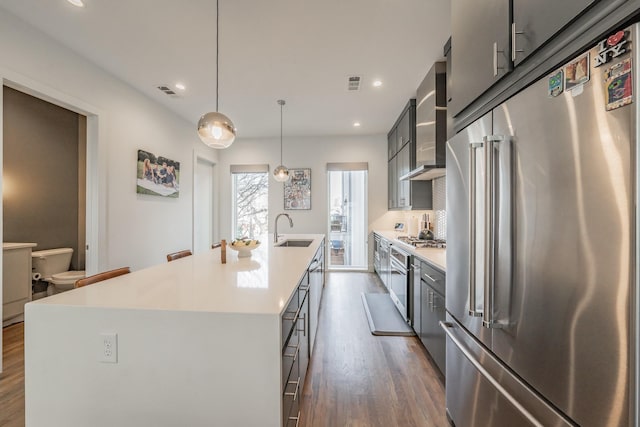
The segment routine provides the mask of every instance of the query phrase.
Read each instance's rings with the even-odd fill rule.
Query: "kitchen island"
[[[227,249],[227,264],[221,264],[219,248],[203,254],[191,256],[26,304],[25,341],[25,397],[27,426],[173,426],[178,425],[201,426],[280,426],[288,417],[283,408],[283,389],[287,386],[283,368],[283,349],[287,336],[282,329],[286,311],[298,304],[298,289],[308,288],[309,267],[323,251],[324,235],[286,235],[287,239],[308,239],[312,241],[309,247],[274,247],[271,240],[265,241],[247,258],[238,258],[235,250]]]

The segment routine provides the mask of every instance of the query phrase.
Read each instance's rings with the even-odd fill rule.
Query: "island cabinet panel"
[[[312,262],[309,268],[309,326],[309,354],[312,355],[314,347],[318,323],[319,313],[324,283],[324,273],[325,269],[324,256],[324,240],[320,247],[316,253]]]
[[[310,272],[313,262],[312,262],[299,283],[295,292],[297,296],[294,307],[291,302],[282,316],[283,328],[288,319],[292,319],[293,323],[283,348],[282,357],[283,388],[282,401],[283,426],[296,425],[300,417],[299,405],[310,357],[310,316],[309,307],[311,282],[310,281]]]
[[[309,268],[324,240],[324,235],[290,234],[284,238],[313,240],[309,247],[282,247],[264,244],[254,250],[250,258],[239,257],[235,251],[227,251],[226,263],[222,265],[220,248],[140,270],[99,283],[28,303],[25,307],[25,427],[104,427],[245,426],[268,427],[295,426],[298,419],[299,405],[309,358],[310,315]],[[116,363],[104,362],[102,334],[117,334]]]

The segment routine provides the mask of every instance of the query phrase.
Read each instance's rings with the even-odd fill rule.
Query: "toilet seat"
[[[85,271],[68,271],[66,272],[58,273],[53,275],[48,281],[55,285],[67,285],[74,284],[78,280],[83,278],[86,276]]]

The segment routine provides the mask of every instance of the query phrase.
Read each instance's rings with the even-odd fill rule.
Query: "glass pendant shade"
[[[283,107],[287,101],[283,100],[278,100],[277,102],[280,107],[280,114],[281,118],[280,129],[280,166],[276,167],[273,173],[275,180],[279,182],[286,182],[289,178],[289,171],[282,163],[282,131],[283,127],[282,123],[283,121]]]
[[[228,117],[221,113],[217,112],[210,112],[203,115],[199,120],[197,130],[198,128],[198,134],[203,143],[212,148],[221,149],[227,148],[234,142],[236,135],[236,130],[234,124]]]
[[[274,170],[274,179],[279,182],[284,182],[288,180],[289,178],[289,171],[285,166],[281,165]]]

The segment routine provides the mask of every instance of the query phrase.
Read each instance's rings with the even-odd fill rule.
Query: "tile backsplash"
[[[375,222],[371,224],[372,229],[385,230],[393,230],[393,223],[405,223],[405,228],[403,234],[415,235],[419,234],[420,220],[423,214],[428,214],[433,227],[434,237],[437,239],[446,239],[446,177],[441,177],[433,180],[433,210],[417,211],[387,211],[383,217],[378,218]]]
[[[446,176],[433,179],[433,207],[435,212],[433,221],[434,225],[434,237],[437,239],[442,239],[446,240]]]

